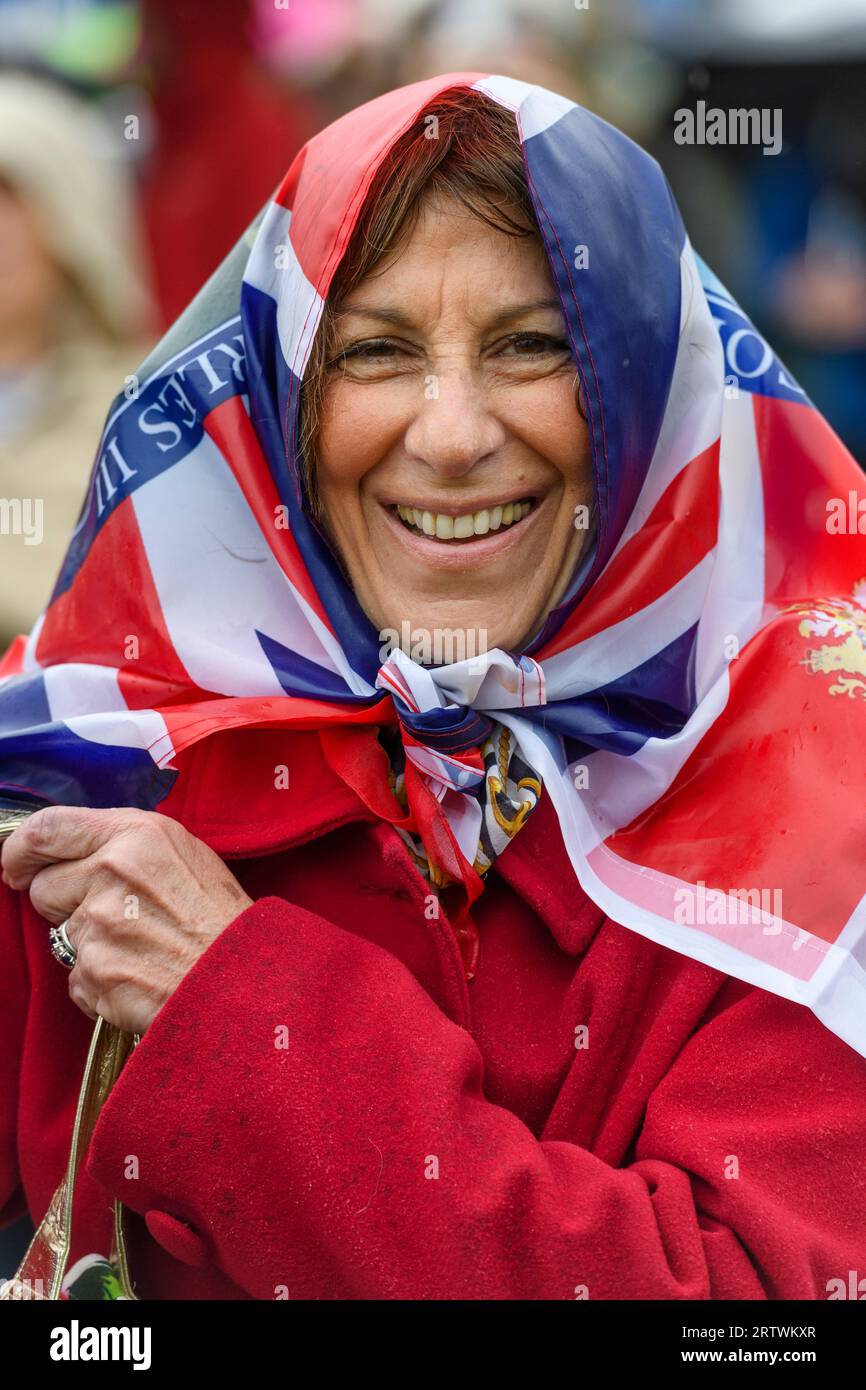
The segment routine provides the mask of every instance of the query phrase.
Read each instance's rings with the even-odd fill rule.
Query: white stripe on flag
[[[714,568],[698,633],[696,656],[696,697],[699,702],[761,624],[764,605],[765,548],[763,490],[759,449],[755,430],[754,397],[749,391],[740,391],[736,397],[724,399],[723,431],[719,465],[720,487],[720,513]]]
[[[68,720],[68,717],[127,710],[127,706],[119,687],[117,668],[81,663],[50,665],[43,670],[43,682],[52,719],[57,721]]]
[[[335,652],[334,640],[302,600],[274,558],[237,481],[214,441],[205,434],[197,447],[174,467],[157,475],[131,496],[142,540],[158,593],[166,625],[180,660],[194,682],[206,690],[237,696],[281,695],[285,692],[256,635],[256,630],[329,671],[349,672],[344,657],[339,668],[326,650],[325,639]],[[189,553],[201,558],[195,566],[186,564]]]
[[[813,1010],[823,1023],[862,1055],[866,1056],[866,952],[866,896],[860,902],[838,938],[829,948],[823,962],[816,973],[813,982],[817,995]]]
[[[686,240],[681,257],[681,330],[669,396],[661,432],[637,502],[614,551],[614,557],[642,526],[669,486],[684,468],[720,438],[722,420],[724,363],[721,339],[712,319],[690,244]]]
[[[163,717],[153,710],[129,710],[120,689],[117,668],[68,662],[43,668],[43,683],[52,720],[64,723],[77,736],[90,742],[148,750],[156,763],[163,767],[175,754]]]
[[[277,306],[277,333],[286,364],[296,376],[302,378],[325,303],[304,274],[290,240],[291,212],[273,202],[264,217],[244,273],[244,282],[273,298]]]
[[[122,715],[118,712],[92,713],[64,719],[66,726],[79,738],[104,745],[135,748],[148,751],[158,767],[165,767],[174,756],[172,741],[161,715],[151,710],[127,710]]]
[[[474,84],[474,88],[486,94],[499,104],[515,111],[519,116],[519,128],[524,141],[543,132],[576,107],[576,103],[546,89],[509,77],[495,75],[482,78]]]
[[[714,557],[711,551],[681,579],[652,603],[571,648],[545,659],[543,663],[548,702],[583,695],[606,685],[638,667],[669,645],[699,621],[713,568]]]

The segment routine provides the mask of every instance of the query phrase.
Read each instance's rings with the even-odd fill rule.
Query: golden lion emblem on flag
[[[837,677],[828,689],[831,696],[846,694],[849,698],[866,697],[866,577],[855,584],[851,599],[828,600],[819,607],[806,608],[794,606],[783,611],[799,613],[802,619],[797,630],[804,637],[837,639],[809,648],[802,663],[810,673]]]

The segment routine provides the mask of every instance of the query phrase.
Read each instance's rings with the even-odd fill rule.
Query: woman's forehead
[[[448,204],[430,202],[397,247],[390,249],[341,301],[338,315],[393,312],[395,320],[406,316],[406,308],[438,296],[463,294],[469,301],[483,299],[491,315],[511,314],[521,304],[528,310],[559,310],[546,257],[539,236],[516,236],[493,227],[469,209],[449,200]]]

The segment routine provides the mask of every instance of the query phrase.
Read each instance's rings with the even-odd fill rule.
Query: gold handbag
[[[0,1287],[0,1300],[59,1300],[71,1248],[71,1225],[75,1182],[80,1163],[87,1149],[99,1112],[130,1053],[140,1040],[140,1035],[124,1033],[100,1016],[94,1027],[77,1104],[70,1152],[66,1173],[33,1237],[16,1274]],[[113,1204],[114,1219],[110,1262],[116,1269],[124,1298],[136,1300],[129,1274],[123,1222],[124,1207],[116,1198]],[[0,840],[10,834],[31,812],[23,808],[13,811],[3,808],[0,812]]]

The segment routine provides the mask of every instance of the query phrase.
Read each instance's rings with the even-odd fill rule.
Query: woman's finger
[[[51,923],[58,924],[67,919],[82,903],[93,881],[95,867],[93,858],[50,864],[37,871],[30,882],[29,897],[36,912]]]
[[[58,861],[83,859],[92,854],[114,836],[128,829],[144,813],[128,808],[99,809],[56,805],[43,808],[32,815],[7,838],[2,847],[3,878],[13,888],[22,890],[28,887],[34,875],[48,865]]]

